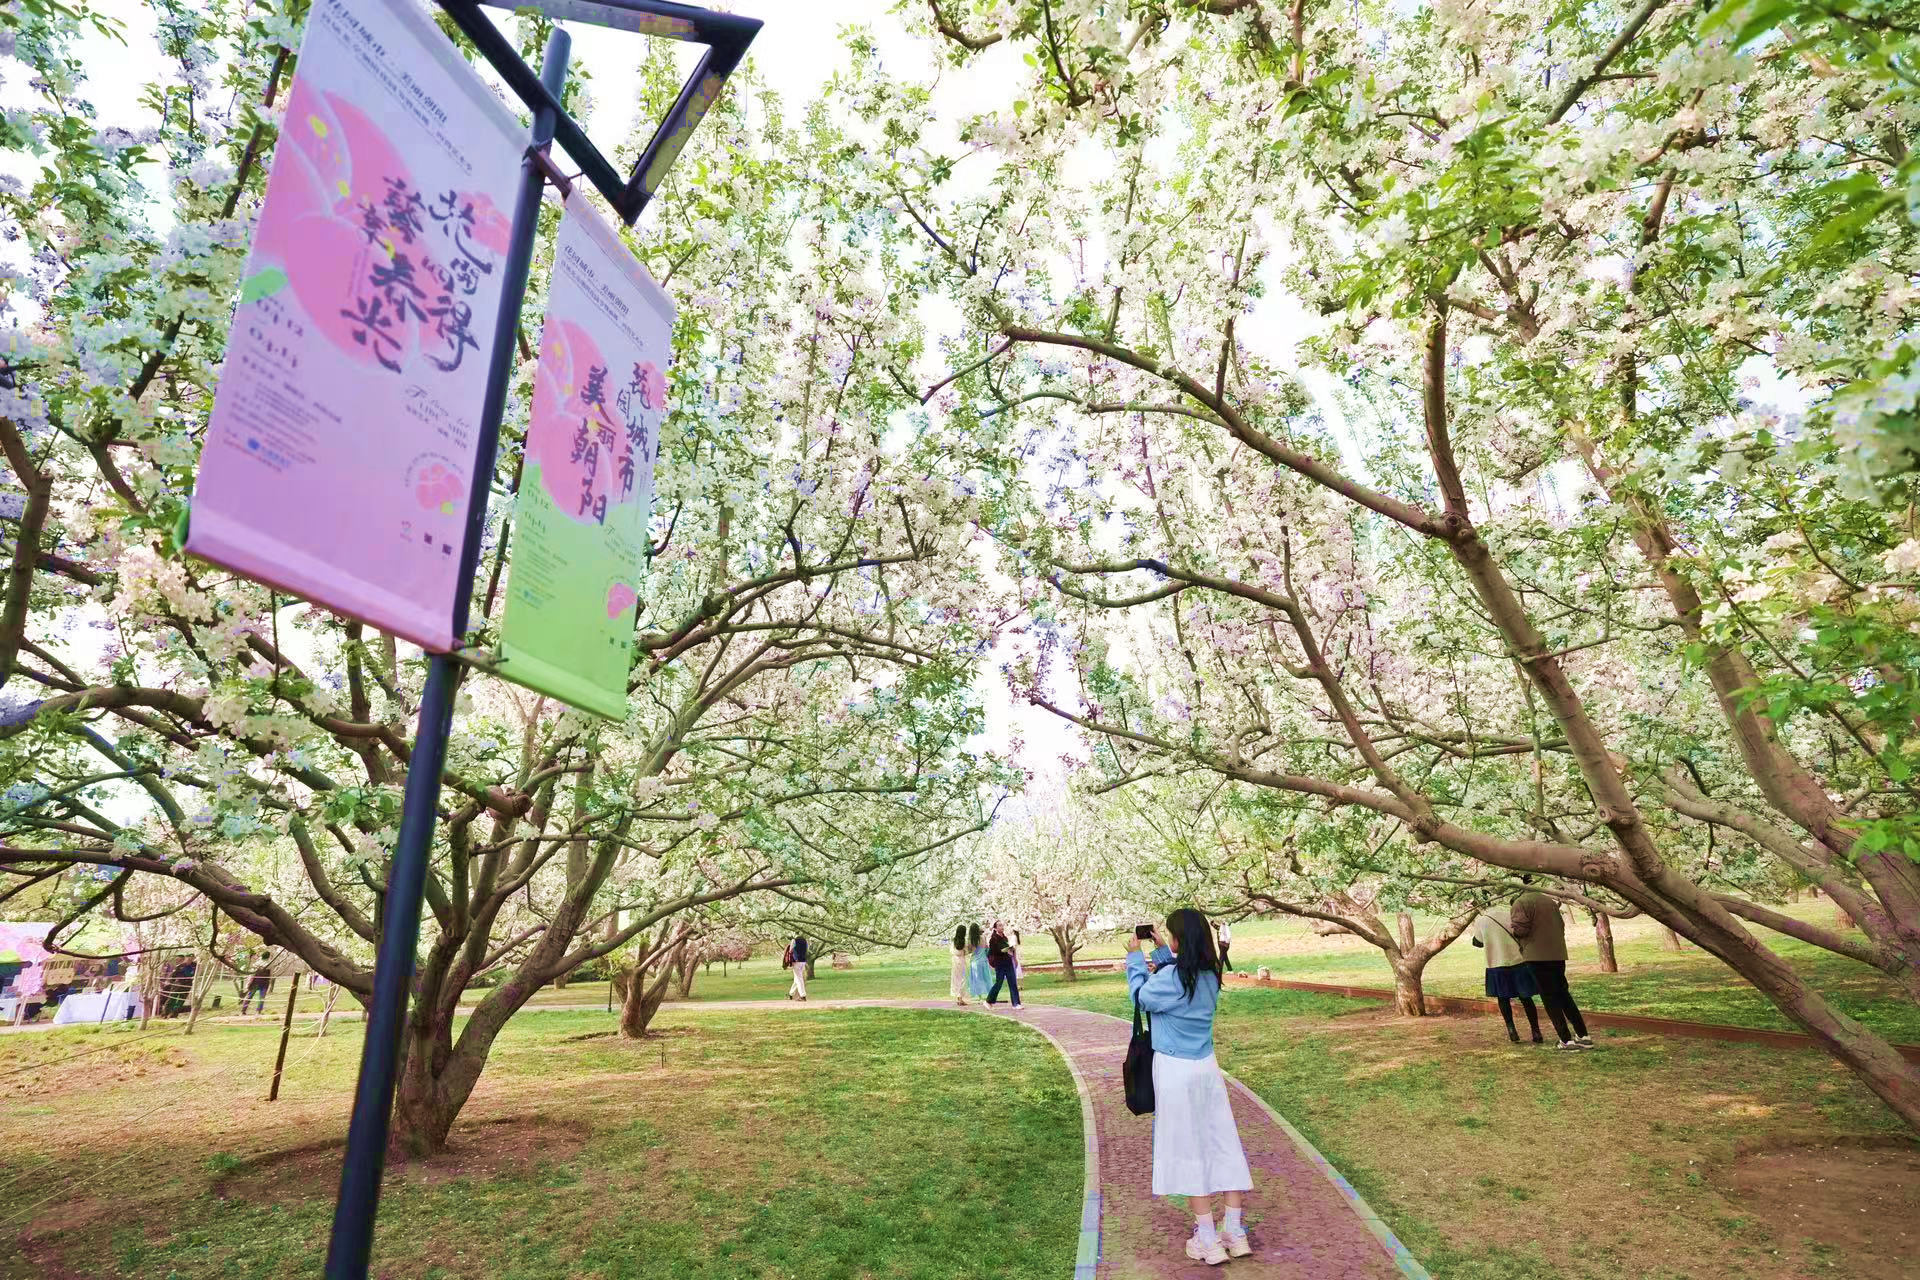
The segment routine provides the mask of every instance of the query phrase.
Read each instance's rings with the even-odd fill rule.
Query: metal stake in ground
[[[365,1280],[390,1128],[390,1116],[408,996],[413,973],[425,879],[437,818],[437,802],[450,730],[459,664],[447,654],[431,658],[403,799],[401,826],[388,876],[383,932],[375,963],[374,986],[325,1273],[328,1280]],[[553,138],[557,112],[536,106],[503,272],[500,304],[479,426],[479,434],[454,609],[453,634],[463,638],[514,354],[515,337],[530,268],[545,177],[534,153]],[[571,37],[556,25],[547,39],[540,82],[557,102],[564,87]]]
[[[268,1102],[276,1101],[280,1087],[292,1021],[299,989],[298,975],[297,971],[289,978],[289,996],[283,1020],[283,1025],[270,1090]]]

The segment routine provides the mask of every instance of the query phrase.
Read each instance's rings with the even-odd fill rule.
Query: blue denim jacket
[[[1146,956],[1139,952],[1130,952],[1125,959],[1130,994],[1152,1018],[1151,1039],[1155,1052],[1183,1059],[1202,1059],[1214,1054],[1213,1024],[1218,1002],[1219,980],[1209,971],[1199,975],[1191,1000],[1184,991],[1170,953],[1164,962],[1155,954],[1155,963],[1161,966],[1149,975]]]

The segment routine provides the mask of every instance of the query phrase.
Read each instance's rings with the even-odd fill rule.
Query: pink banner
[[[314,0],[282,126],[204,445],[186,545],[188,552],[440,652],[456,647],[451,622],[473,470],[480,413],[525,133],[413,0]]]

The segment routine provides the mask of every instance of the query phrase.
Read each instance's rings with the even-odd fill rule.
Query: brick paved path
[[[1194,1223],[1184,1201],[1151,1197],[1152,1117],[1131,1115],[1124,1103],[1121,1069],[1131,1027],[1119,1018],[1072,1009],[1029,1004],[1018,1017],[1046,1032],[1069,1058],[1090,1097],[1098,1145],[1100,1236],[1097,1266],[1078,1273],[1099,1280],[1158,1280],[1230,1273],[1237,1280],[1406,1280],[1427,1275],[1315,1151],[1250,1092],[1235,1083],[1230,1089],[1234,1113],[1255,1182],[1245,1209],[1254,1256],[1215,1269],[1187,1259],[1182,1247]]]
[[[1131,1029],[1128,1022],[1105,1014],[1029,1003],[1017,1015],[1000,1006],[993,1016],[1010,1017],[1043,1031],[1066,1056],[1090,1119],[1089,1180],[1075,1280],[1187,1280],[1203,1276],[1230,1276],[1235,1280],[1430,1280],[1428,1274],[1331,1166],[1285,1121],[1235,1080],[1228,1089],[1243,1145],[1254,1175],[1254,1187],[1245,1204],[1253,1256],[1215,1268],[1187,1259],[1183,1245],[1194,1224],[1184,1201],[1151,1197],[1152,1117],[1133,1115],[1126,1109],[1120,1072]],[[953,1010],[952,1001],[871,1000],[808,1002],[758,1001],[676,1005],[676,1009],[900,1007]]]

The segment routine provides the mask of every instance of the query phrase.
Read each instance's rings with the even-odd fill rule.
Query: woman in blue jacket
[[[1139,938],[1128,939],[1126,963],[1129,988],[1134,999],[1151,1017],[1155,1105],[1153,1129],[1153,1195],[1188,1197],[1195,1216],[1196,1232],[1185,1244],[1188,1257],[1214,1266],[1251,1253],[1242,1217],[1242,1193],[1251,1190],[1251,1177],[1229,1101],[1226,1085],[1214,1055],[1213,1028],[1222,972],[1208,918],[1198,910],[1183,907],[1169,914],[1166,923],[1172,961],[1150,971]],[[1217,1230],[1212,1215],[1212,1196],[1224,1193],[1224,1218]]]

